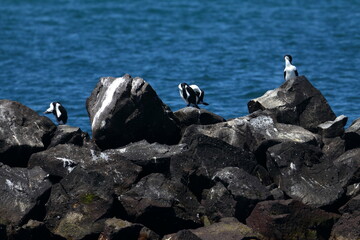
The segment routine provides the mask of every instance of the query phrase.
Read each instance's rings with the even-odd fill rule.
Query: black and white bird
[[[50,106],[44,113],[46,114],[51,113],[53,113],[56,118],[57,121],[59,125],[66,124],[68,118],[66,109],[58,102],[52,102],[51,101]]]
[[[297,68],[293,65],[292,64],[292,56],[290,55],[285,55],[284,57],[285,63],[284,76],[284,80],[286,81],[295,78],[297,76],[298,76]]]
[[[209,104],[203,101],[204,97],[204,91],[201,89],[196,85],[190,85],[190,86],[194,91],[196,93],[197,99],[196,103],[199,104],[209,105]]]
[[[186,83],[180,83],[178,86],[179,91],[180,95],[182,98],[187,104],[187,106],[193,105],[195,107],[199,109],[198,105],[197,104],[197,99],[198,99],[197,95],[193,89]]]

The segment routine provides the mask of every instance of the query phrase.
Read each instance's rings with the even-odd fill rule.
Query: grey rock
[[[144,139],[150,142],[156,142],[170,144],[174,144],[178,143],[180,136],[180,130],[173,114],[169,107],[163,103],[149,84],[140,77],[133,78],[129,75],[125,75],[119,78],[107,77],[101,78],[91,95],[87,100],[86,105],[91,123],[93,138],[101,149],[115,148]]]
[[[59,240],[61,239],[55,236],[48,230],[43,222],[41,222],[34,220],[29,220],[27,223],[22,226],[18,228],[15,228],[13,232],[9,233],[9,239],[14,240]]]
[[[335,222],[339,219],[339,215],[305,205],[298,201],[290,199],[288,200],[276,200],[259,202],[251,214],[249,218],[246,219],[247,226],[264,235],[265,239],[306,239],[310,240],[327,239]]]
[[[323,142],[324,144],[322,148],[322,152],[324,153],[325,158],[329,159],[331,161],[335,160],[337,158],[344,153],[346,149],[345,140],[344,140],[340,137],[336,137],[334,138],[323,138]]]
[[[47,214],[45,220],[46,226],[55,234],[67,239],[79,240],[95,234],[100,234],[104,227],[105,217],[110,211],[114,203],[114,190],[112,182],[109,178],[99,171],[86,171],[81,168],[76,168],[57,184],[53,186],[49,200],[46,205],[47,209]]]
[[[240,221],[244,221],[258,202],[270,199],[271,195],[267,188],[263,186],[257,177],[253,176],[246,172],[242,169],[235,167],[227,167],[222,169],[215,173],[213,177],[214,181],[220,181],[229,191],[237,203],[236,212],[236,216]]]
[[[331,121],[327,121],[318,125],[318,132],[325,138],[332,138],[340,136],[342,136],[345,130],[344,131],[344,127],[346,124],[348,119],[349,118],[343,115],[339,115],[335,120]]]
[[[187,148],[186,144],[172,145],[171,146],[163,144],[155,143],[149,143],[145,140],[141,140],[143,141],[136,142],[117,149],[111,149],[104,151],[105,154],[114,155],[123,157],[127,159],[133,163],[142,167],[143,169],[143,174],[146,175],[152,173],[160,173],[169,174],[170,159],[174,156],[182,154]]]
[[[132,239],[136,240],[140,239],[140,240],[144,239],[149,240],[159,240],[161,237],[151,230],[147,228],[141,224],[136,223],[132,223],[121,219],[114,218],[110,218],[105,221],[104,229],[99,236],[99,240],[114,240],[121,239],[132,240]]]
[[[344,213],[334,226],[331,233],[330,240],[352,240],[356,239],[356,240],[360,239],[360,230],[359,226],[360,220],[360,211],[357,211],[351,214],[349,213]]]
[[[344,187],[351,185],[349,184],[359,183],[360,181],[360,149],[358,148],[347,151],[336,159],[334,160],[334,164],[339,170],[339,175],[341,179],[341,182]]]
[[[360,211],[360,195],[357,195],[351,199],[343,206],[338,210],[343,214],[345,213],[349,213],[351,214],[357,211]]]
[[[33,110],[17,102],[8,100],[0,100],[0,161],[10,166],[21,167],[26,167],[29,158],[32,153],[38,152],[44,150],[50,142],[50,138],[56,127],[51,120],[46,117],[40,116]]]
[[[33,169],[15,168],[11,168],[5,165],[1,165],[0,170],[0,224],[15,226],[19,226],[25,224],[30,219],[38,219],[43,217],[44,211],[44,206],[48,198],[48,196],[51,185],[47,177],[47,173],[43,171],[40,167],[34,167]]]
[[[191,126],[186,129],[181,141],[183,143],[188,143],[192,136],[197,134],[201,134],[222,140],[236,147],[239,147],[245,149],[249,149],[254,152],[258,151],[259,148],[265,148],[281,142],[290,141],[305,143],[310,143],[316,145],[321,141],[319,136],[299,126],[286,124],[278,123],[266,112],[259,111],[244,117],[236,118],[227,122],[204,126]]]
[[[198,237],[193,233],[189,230],[185,229],[187,230],[182,230],[174,234],[171,234],[164,236],[162,240],[200,240],[202,239]]]
[[[134,164],[129,161],[119,153],[108,151],[100,152],[95,149],[86,147],[85,146],[81,147],[71,144],[61,144],[47,150],[32,155],[29,161],[29,167],[40,166],[46,170],[50,175],[51,180],[56,183],[69,174],[76,168],[80,167],[89,171],[94,169],[103,172],[102,175],[111,176],[112,183],[118,186],[119,191],[128,187],[136,180],[142,171],[141,167]]]
[[[308,130],[315,131],[318,125],[327,121],[333,121],[336,117],[323,95],[307,80],[305,76],[300,76],[283,83],[280,87],[266,92],[263,96],[252,100],[248,103],[248,108],[250,113],[259,110],[268,110],[273,113],[277,122],[282,123],[298,125]]]
[[[338,169],[334,166],[332,162],[322,157],[323,155],[319,148],[308,144],[290,142],[286,142],[274,146],[268,149],[267,154],[267,167],[271,176],[273,177],[275,184],[289,196],[306,204],[316,207],[330,206],[336,203],[343,195],[344,179],[339,173]]]
[[[205,214],[203,218],[207,217],[211,222],[218,222],[221,218],[228,217],[236,217],[237,202],[234,197],[228,189],[220,182],[216,182],[212,188],[208,190],[204,190],[203,194],[203,198],[201,202],[205,209]]]
[[[220,222],[207,226],[192,230],[191,231],[198,237],[203,240],[216,240],[220,239],[225,240],[236,240],[234,239],[240,240],[244,239],[259,240],[265,240],[265,238],[259,233],[255,231],[249,227],[241,223],[234,218],[221,218]]]
[[[224,118],[209,111],[205,109],[199,109],[192,107],[185,107],[173,113],[178,120],[182,128],[187,128],[186,127],[194,124],[201,125],[206,125],[213,124],[226,121]]]
[[[80,146],[83,146],[84,142],[88,141],[89,137],[88,133],[84,132],[78,127],[74,127],[67,125],[58,125],[49,145],[48,148],[50,148],[60,144],[72,144]]]
[[[195,196],[188,190],[186,186],[178,182],[167,179],[163,174],[153,173],[143,178],[130,190],[118,196],[118,199],[124,208],[130,220],[141,223],[158,233],[162,235],[172,233],[182,229],[199,227],[201,224],[200,220],[198,216],[200,204],[197,201]]]
[[[189,143],[188,150],[179,155],[173,156],[170,163],[170,171],[172,179],[179,179],[188,186],[193,193],[200,199],[203,190],[211,188],[213,185],[212,177],[217,171],[226,167],[237,167],[242,169],[251,174],[255,174],[257,169],[258,164],[253,153],[230,145],[225,142],[218,139],[199,134],[187,139]]]
[[[360,118],[357,118],[350,126],[350,127],[345,130],[345,133],[344,138],[346,142],[346,148],[347,150],[360,147]]]

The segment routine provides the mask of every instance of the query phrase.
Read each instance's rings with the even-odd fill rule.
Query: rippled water
[[[161,98],[174,111],[185,106],[178,94],[177,85],[181,82],[197,84],[206,91],[205,100],[211,104],[205,108],[227,118],[247,115],[247,103],[250,99],[261,96],[265,91],[278,87],[283,81],[283,54],[291,54],[300,74],[306,76],[324,95],[337,115],[344,114],[350,118],[349,123],[360,116],[359,93],[360,85],[357,72],[360,65],[360,1],[279,1],[202,1],[198,0],[190,1],[86,1],[64,0],[51,3],[34,0],[2,0],[0,7],[0,97],[18,101],[42,114],[51,101],[61,101],[70,114],[68,124],[81,127],[84,131],[90,131],[90,124],[84,103],[101,76],[121,76],[125,73],[142,77],[151,84]]]

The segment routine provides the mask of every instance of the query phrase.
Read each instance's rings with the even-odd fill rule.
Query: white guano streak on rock
[[[73,160],[65,158],[59,157],[55,157],[59,160],[63,161],[63,167],[67,169],[68,171],[68,173],[70,173],[75,169],[76,165],[76,164]]]
[[[126,80],[122,77],[120,78],[116,78],[110,85],[107,89],[105,93],[103,98],[99,101],[101,101],[101,106],[94,116],[92,123],[92,130],[94,130],[94,126],[95,126],[97,122],[99,117],[107,106],[110,104],[117,89],[120,85],[120,84],[124,82]]]

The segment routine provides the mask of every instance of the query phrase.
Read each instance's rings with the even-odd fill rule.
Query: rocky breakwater
[[[93,139],[76,127],[54,125],[48,118],[40,116],[30,109],[16,102],[5,100],[0,101],[0,139],[0,239],[15,240],[104,240],[127,239],[151,240],[274,239],[360,239],[359,227],[360,155],[360,120],[356,120],[348,129],[344,129],[347,120],[345,116],[336,116],[319,91],[303,76],[285,82],[279,87],[248,103],[249,115],[227,120],[208,111],[188,107],[173,113],[160,99],[148,83],[142,79],[125,75],[119,78],[102,78],[87,101],[87,107],[93,132]]]

